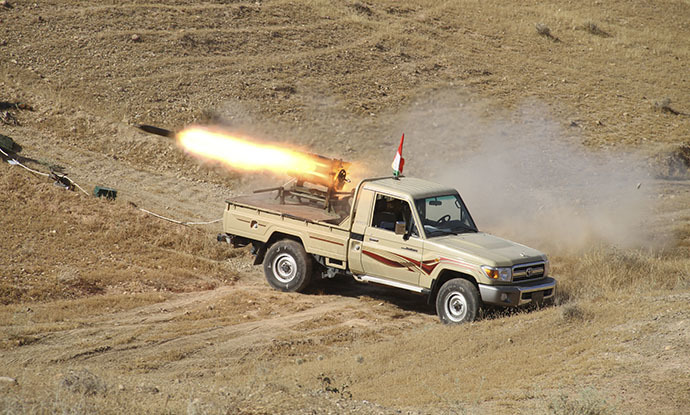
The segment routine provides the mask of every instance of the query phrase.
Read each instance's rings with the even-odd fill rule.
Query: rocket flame
[[[259,171],[266,170],[276,173],[284,174],[290,172],[300,173],[319,176],[326,176],[316,171],[324,165],[306,154],[276,146],[254,143],[245,137],[235,136],[221,131],[195,126],[191,126],[177,133],[177,143],[188,152],[199,157],[219,162],[233,169],[252,171]]]

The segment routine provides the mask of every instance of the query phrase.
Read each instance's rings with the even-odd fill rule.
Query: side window
[[[403,221],[406,223],[407,231],[414,236],[418,236],[418,234],[411,211],[409,203],[406,201],[382,194],[377,194],[375,201],[371,226],[376,228],[394,231],[396,222]]]

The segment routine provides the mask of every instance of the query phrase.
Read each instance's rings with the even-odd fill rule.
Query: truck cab
[[[556,283],[548,274],[549,265],[546,255],[532,248],[479,231],[461,197],[455,189],[420,179],[403,177],[382,179],[364,183],[358,192],[349,248],[349,265],[356,279],[387,284],[436,297],[445,283],[458,278],[470,282],[477,291],[481,303],[503,306],[516,306],[553,297]],[[473,311],[455,304],[455,313],[448,313],[448,320],[464,318],[463,311]],[[451,311],[452,305],[445,305]]]

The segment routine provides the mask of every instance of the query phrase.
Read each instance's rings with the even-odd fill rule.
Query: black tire
[[[312,272],[312,259],[306,252],[301,244],[293,240],[285,239],[273,244],[268,250],[263,261],[264,273],[269,284],[276,289],[287,292],[300,292],[306,289],[311,280]]]
[[[459,278],[448,280],[440,289],[436,299],[436,311],[441,321],[445,324],[459,324],[474,321],[477,316],[480,301],[478,291],[474,284],[467,280]]]

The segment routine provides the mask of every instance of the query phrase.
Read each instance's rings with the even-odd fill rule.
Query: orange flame
[[[177,143],[188,152],[199,157],[219,162],[230,168],[249,171],[259,171],[266,170],[276,173],[284,174],[288,172],[304,173],[323,176],[316,172],[321,163],[308,155],[300,152],[274,146],[255,143],[244,137],[236,136],[220,131],[197,126],[191,126],[177,133]]]

